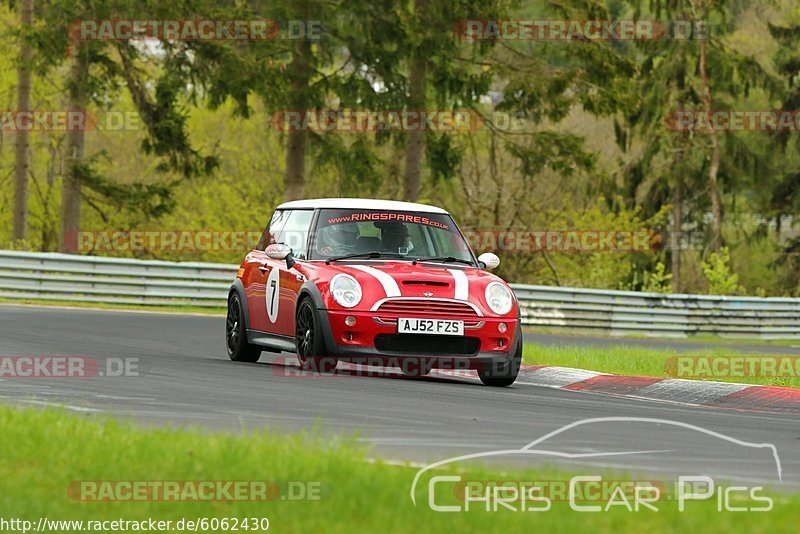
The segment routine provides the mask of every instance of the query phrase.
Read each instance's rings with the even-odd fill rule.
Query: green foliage
[[[647,274],[642,290],[648,292],[653,292],[666,294],[671,292],[671,284],[672,274],[666,273],[666,267],[660,260],[656,265],[653,271]]]
[[[546,261],[540,266],[536,276],[547,284],[608,289],[641,290],[641,281],[643,277],[637,266],[637,258],[651,253],[649,240],[642,247],[641,240],[637,246],[643,249],[636,251],[633,243],[615,242],[617,250],[574,250],[541,252],[542,256],[547,256]],[[570,231],[600,234],[607,232],[626,232],[646,234],[663,220],[665,214],[661,213],[652,218],[642,218],[640,209],[628,210],[620,198],[612,199],[610,209],[606,199],[600,198],[586,206],[569,206],[559,212],[553,211],[546,213],[547,229],[555,231]]]
[[[719,254],[715,253],[710,254],[708,260],[702,263],[702,271],[708,283],[708,293],[714,295],[741,295],[744,289],[738,282],[739,276],[731,272],[730,259],[730,250],[724,246]]]

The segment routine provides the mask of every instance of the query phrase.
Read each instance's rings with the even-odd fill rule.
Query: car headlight
[[[495,313],[499,315],[505,315],[511,310],[513,303],[513,297],[511,292],[507,286],[499,282],[493,282],[488,284],[485,291],[485,299],[490,309]]]
[[[360,285],[355,278],[346,274],[337,274],[331,279],[330,286],[330,292],[334,300],[340,305],[346,308],[351,308],[355,306],[361,301],[362,295],[362,290]]]

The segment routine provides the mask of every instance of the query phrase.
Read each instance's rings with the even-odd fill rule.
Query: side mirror
[[[272,244],[267,247],[265,251],[267,256],[271,259],[280,260],[284,259],[291,254],[291,249],[284,244]]]
[[[277,260],[281,260],[285,259],[287,263],[287,268],[291,269],[295,263],[295,261],[291,254],[291,249],[285,244],[280,243],[278,244],[272,244],[267,247],[265,251],[267,256],[271,259]]]
[[[483,266],[481,267],[486,270],[491,270],[495,268],[499,265],[500,261],[499,257],[493,253],[489,252],[481,254],[478,258],[478,262]]]

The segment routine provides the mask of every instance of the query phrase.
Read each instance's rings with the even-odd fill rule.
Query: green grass
[[[675,362],[674,358],[703,356],[720,357],[729,357],[743,354],[733,348],[711,348],[690,352],[665,349],[653,349],[622,345],[610,347],[570,346],[545,345],[527,342],[524,347],[523,362],[528,364],[570,367],[623,375],[680,378],[693,378],[676,374]],[[800,376],[759,376],[755,377],[714,375],[710,377],[707,373],[702,379],[718,381],[800,388]],[[797,373],[800,362],[796,362],[792,370]],[[776,355],[757,355],[771,357]]]
[[[680,514],[675,501],[658,502],[659,511],[616,509],[608,513],[579,513],[570,510],[567,502],[554,502],[552,510],[540,513],[474,510],[464,513],[438,513],[429,509],[423,490],[418,493],[418,505],[414,507],[408,495],[417,468],[366,462],[366,452],[349,439],[327,439],[311,434],[284,435],[266,432],[227,434],[202,432],[197,430],[145,429],[112,420],[94,420],[56,410],[19,409],[0,406],[0,517],[28,519],[36,523],[40,516],[64,520],[147,519],[178,521],[182,518],[267,517],[274,532],[369,532],[552,531],[567,532],[590,531],[613,532],[635,530],[660,532],[707,530],[737,532],[780,532],[796,529],[800,495],[775,495],[775,508],[769,513],[717,513],[715,500],[691,503],[688,510]],[[67,495],[70,482],[87,480],[238,480],[321,481],[323,490],[321,500],[254,502],[233,501],[208,503],[135,501],[117,502],[78,502]],[[457,471],[466,480],[508,480],[549,480],[566,477],[552,469],[501,472],[480,467]]]
[[[657,339],[669,341],[677,345],[689,342],[698,342],[716,345],[731,345],[748,344],[786,346],[800,346],[800,339],[770,339],[739,337],[728,337],[707,333],[694,334],[688,337],[666,337],[658,338],[636,333],[628,333],[624,336],[612,336],[599,332],[594,332],[588,329],[576,331],[572,329],[540,327],[533,328],[524,326],[524,332],[530,334],[542,333],[549,334],[567,335],[577,337],[604,337],[619,340],[623,343],[625,339],[635,339],[650,340]]]

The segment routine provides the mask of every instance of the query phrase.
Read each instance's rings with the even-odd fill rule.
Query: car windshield
[[[387,259],[430,260],[435,261],[474,264],[474,257],[465,239],[450,216],[445,214],[403,211],[335,209],[322,209],[320,213],[313,238],[310,259],[327,260],[353,255],[379,259],[383,257]]]

